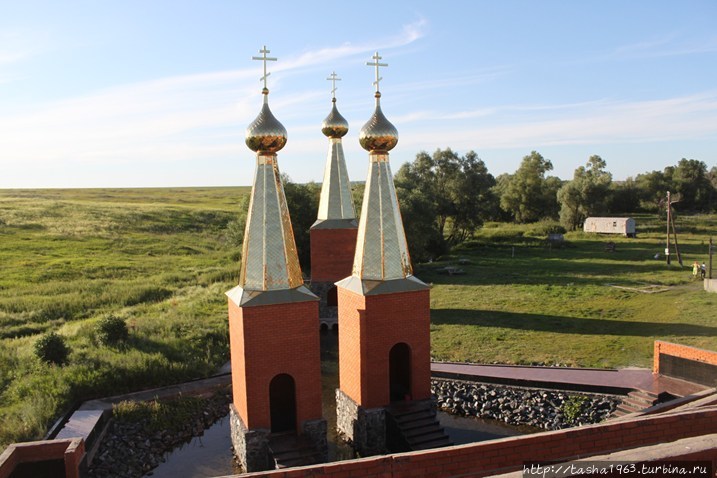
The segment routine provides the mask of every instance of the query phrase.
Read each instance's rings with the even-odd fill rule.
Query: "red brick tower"
[[[430,400],[430,310],[428,286],[413,276],[404,231],[387,153],[398,143],[398,132],[381,112],[378,69],[380,57],[377,52],[371,65],[376,66],[376,107],[373,115],[360,131],[360,145],[369,152],[370,164],[359,225],[352,275],[338,282],[339,332],[339,368],[340,386],[337,392],[337,427],[342,434],[352,441],[356,449],[364,456],[383,452],[385,448],[385,408],[393,402]]]
[[[329,138],[329,147],[323,181],[317,219],[310,229],[311,247],[311,290],[320,297],[319,314],[323,324],[332,325],[337,322],[337,292],[335,282],[351,274],[355,249],[358,224],[356,220],[350,184],[346,168],[341,138],[348,133],[348,123],[337,110],[335,93],[336,89],[335,83],[338,79],[335,72],[327,79],[332,81],[332,110],[322,124],[322,133]]]
[[[257,153],[257,163],[243,244],[242,265],[239,285],[228,292],[229,322],[233,392],[233,403],[230,408],[232,439],[236,453],[247,472],[273,468],[269,461],[269,442],[273,432],[294,432],[314,442],[325,459],[327,453],[326,422],[322,417],[321,398],[321,383],[317,297],[304,286],[283,187],[280,178],[276,154],[286,143],[286,130],[269,110],[266,83],[266,64],[268,51],[265,46],[260,52],[263,56],[255,59],[264,60],[264,100],[261,112],[246,131],[246,145]]]

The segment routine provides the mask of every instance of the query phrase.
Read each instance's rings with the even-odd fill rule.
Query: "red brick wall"
[[[64,460],[65,466],[65,478],[79,478],[79,465],[85,454],[85,448],[84,441],[80,438],[73,439],[38,441],[12,444],[0,455],[0,478],[8,478],[16,467],[23,463],[30,463],[57,460]]]
[[[339,388],[355,402],[360,404],[361,398],[361,358],[362,354],[361,349],[362,344],[361,335],[361,321],[365,314],[365,297],[337,286],[337,293],[339,308]]]
[[[653,373],[661,373],[659,360],[660,354],[664,354],[691,360],[708,363],[708,364],[717,365],[717,352],[693,347],[689,346],[660,341],[654,341]]]
[[[563,461],[678,440],[684,438],[717,433],[717,406],[711,408],[662,416],[640,417],[635,420],[583,427],[439,449],[375,457],[290,470],[284,470],[252,474],[248,476],[266,476],[288,478],[296,478],[308,476],[329,478],[348,477],[380,477],[384,478],[469,476],[476,477],[521,470],[524,463],[534,461]]]
[[[232,380],[233,402],[238,413],[246,425],[247,414],[246,387],[246,376],[244,338],[243,315],[243,309],[233,302],[230,298],[228,302],[229,320],[230,350],[230,356],[232,375]]]
[[[357,228],[347,228],[343,229],[310,229],[311,257],[311,280],[317,282],[335,282],[351,275],[356,244]]]
[[[405,343],[411,348],[411,376],[412,398],[417,400],[430,398],[430,315],[429,290],[362,296],[339,288],[338,294],[339,306],[339,342],[340,388],[360,405],[368,408],[381,407],[390,403],[389,377],[389,352],[396,343]]]
[[[239,308],[229,300],[230,340],[233,379],[234,405],[247,428],[271,428],[269,394],[270,381],[277,375],[284,373],[292,376],[295,382],[297,411],[297,430],[305,420],[321,419],[322,415],[321,402],[320,348],[318,320],[318,303],[314,301]]]

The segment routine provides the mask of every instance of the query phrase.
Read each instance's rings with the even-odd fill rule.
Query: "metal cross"
[[[371,66],[375,66],[375,75],[376,79],[373,83],[376,87],[376,91],[379,92],[379,84],[383,77],[379,77],[379,66],[387,67],[389,65],[386,63],[380,63],[379,60],[383,58],[376,52],[372,57],[373,60],[376,60],[372,63],[367,61],[366,65]]]
[[[335,71],[325,80],[332,81],[332,88],[331,92],[332,94],[332,98],[335,99],[335,93],[337,89],[336,85],[336,81],[341,81],[341,79],[336,75]]]
[[[251,60],[258,60],[263,61],[263,69],[264,75],[259,80],[264,82],[264,89],[267,89],[267,77],[271,74],[267,72],[267,61],[277,61],[277,58],[267,57],[267,53],[270,53],[270,50],[267,49],[265,45],[264,45],[263,49],[258,51],[264,56],[259,57],[253,56]]]

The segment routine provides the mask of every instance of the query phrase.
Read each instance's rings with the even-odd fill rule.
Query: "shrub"
[[[584,409],[588,404],[588,400],[586,396],[580,395],[571,395],[563,403],[561,407],[565,418],[568,423],[575,424],[584,410]]]
[[[530,227],[526,231],[526,235],[537,237],[544,237],[550,234],[564,234],[568,231],[561,225],[555,221],[544,220],[535,223]]]
[[[97,326],[97,337],[100,343],[104,345],[114,345],[127,340],[129,334],[126,322],[122,319],[113,315],[109,315],[100,320]]]
[[[34,349],[36,356],[41,360],[47,363],[59,365],[63,365],[67,363],[70,350],[66,344],[64,338],[54,332],[47,333],[35,342]]]

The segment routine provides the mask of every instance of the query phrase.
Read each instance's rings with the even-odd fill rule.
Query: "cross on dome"
[[[376,92],[379,92],[379,84],[382,79],[379,75],[379,67],[386,67],[389,65],[386,63],[381,63],[379,62],[382,58],[376,51],[372,58],[375,62],[367,62],[366,65],[369,66],[375,66],[375,75],[376,79],[373,83],[376,87]]]
[[[339,79],[334,70],[334,72],[325,80],[332,81],[332,88],[331,92],[332,94],[332,98],[335,99],[335,93],[337,89],[336,85],[336,81],[341,81],[341,77]]]
[[[263,69],[264,75],[259,80],[264,82],[264,89],[267,90],[267,77],[271,74],[267,72],[267,61],[277,61],[277,58],[267,57],[267,53],[270,53],[270,50],[267,49],[265,44],[262,49],[258,51],[263,55],[260,57],[253,56],[251,60],[256,60],[263,61]]]

